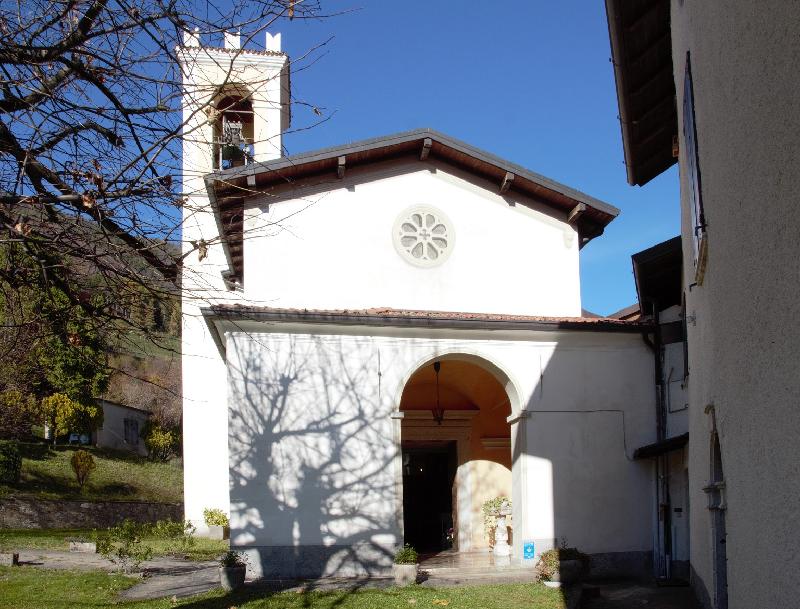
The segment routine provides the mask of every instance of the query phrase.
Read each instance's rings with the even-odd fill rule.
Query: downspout
[[[657,552],[656,577],[669,578],[670,574],[669,556],[667,554],[668,537],[671,532],[667,530],[668,514],[670,508],[667,481],[668,465],[666,456],[658,456],[655,460],[655,478],[657,530]],[[665,403],[665,392],[662,361],[662,339],[659,318],[658,306],[656,301],[649,301],[652,313],[653,329],[653,339],[650,339],[646,330],[642,331],[642,339],[648,347],[653,352],[656,406],[656,423],[657,441],[662,442],[666,436]]]
[[[648,347],[653,352],[654,362],[654,374],[656,389],[656,421],[657,441],[662,441],[666,438],[665,413],[665,394],[663,376],[663,368],[661,359],[662,347],[662,340],[657,303],[654,301],[648,301],[652,308],[653,332],[653,340],[649,337],[646,328],[642,332],[642,339]]]

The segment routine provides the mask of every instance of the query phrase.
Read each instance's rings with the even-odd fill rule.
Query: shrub
[[[216,526],[229,527],[229,519],[225,512],[220,509],[205,508],[203,512],[205,524],[208,526]]]
[[[56,393],[43,399],[41,403],[42,410],[53,431],[54,437],[72,432],[79,433],[89,433],[100,427],[103,422],[103,411],[101,407],[95,404],[82,404],[61,393]]]
[[[179,430],[175,427],[171,428],[166,428],[157,422],[149,419],[145,424],[141,434],[151,458],[157,460],[166,461],[173,456],[179,454],[181,449],[181,438]]]
[[[126,519],[120,524],[108,529],[97,536],[97,551],[121,570],[126,573],[139,567],[141,563],[152,557],[153,549],[143,543],[143,538],[148,530],[148,526]]]
[[[187,521],[160,520],[150,527],[150,532],[154,537],[172,542],[168,545],[168,550],[175,551],[185,554],[194,546],[195,540],[194,535],[196,528],[191,522]]]
[[[413,547],[406,543],[402,548],[398,549],[393,560],[395,564],[416,564],[418,561],[418,553]]]
[[[89,452],[83,449],[79,449],[73,453],[70,462],[80,488],[83,489],[84,486],[90,474],[96,467],[96,465],[92,456]]]
[[[239,552],[233,551],[228,551],[220,558],[219,563],[221,567],[231,568],[232,567],[246,567],[247,563],[247,559],[246,556]]]
[[[23,440],[29,438],[32,434],[32,427],[36,423],[37,407],[36,401],[33,397],[14,390],[8,390],[0,393],[0,410],[3,414],[0,420],[0,438],[5,438]]]
[[[0,482],[10,484],[16,484],[20,481],[22,459],[17,441],[7,440],[0,440]]]
[[[573,547],[566,547],[566,540],[562,540],[561,547],[551,549],[541,554],[537,566],[539,570],[538,577],[539,581],[550,581],[560,569],[559,562],[569,560],[580,560],[585,570],[589,567],[590,557]]]

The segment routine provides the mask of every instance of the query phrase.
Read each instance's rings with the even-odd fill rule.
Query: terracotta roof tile
[[[207,50],[217,52],[232,54],[261,55],[262,56],[287,56],[287,54],[279,51],[263,50],[250,49],[240,48],[234,49],[222,47],[213,47],[204,46],[200,47],[188,47],[191,48],[199,48],[203,50]]]
[[[333,323],[347,321],[382,322],[386,325],[391,325],[392,320],[444,322],[472,322],[476,324],[484,323],[490,326],[498,323],[553,326],[563,329],[614,329],[636,331],[647,325],[639,322],[601,317],[576,317],[534,316],[510,314],[480,313],[422,310],[413,310],[378,307],[366,309],[336,309],[328,310],[262,307],[239,305],[218,305],[208,308],[206,312],[219,317],[266,317],[285,320],[326,322]]]

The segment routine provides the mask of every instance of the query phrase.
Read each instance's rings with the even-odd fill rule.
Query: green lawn
[[[96,465],[83,492],[79,489],[70,465],[70,458],[77,448],[64,446],[52,447],[42,444],[20,444],[23,455],[21,482],[14,486],[0,485],[0,496],[20,495],[31,496],[43,499],[126,500],[134,500],[176,503],[183,500],[183,480],[182,469],[176,462],[164,463],[151,461],[145,458],[127,453],[92,447],[87,448],[93,455]]]
[[[255,590],[247,590],[232,594],[226,594],[219,590],[200,596],[174,601],[169,598],[154,601],[122,603],[115,600],[120,591],[135,584],[136,580],[119,575],[96,572],[86,573],[46,571],[32,567],[0,567],[0,608],[17,609],[64,609],[68,607],[85,609],[114,606],[135,609],[170,609],[174,607],[193,609],[339,609],[433,609],[444,607],[452,609],[564,609],[565,605],[561,592],[537,584],[511,584],[453,588],[432,589],[415,586],[399,589],[301,593],[291,592],[276,594]]]
[[[23,550],[68,550],[69,539],[79,539],[94,540],[94,532],[90,530],[70,529],[30,530],[18,530],[0,529],[0,552],[7,552]],[[193,544],[186,552],[182,551],[177,541],[148,537],[143,541],[153,549],[155,555],[164,555],[187,556],[193,560],[213,560],[229,549],[229,541],[221,541],[199,538],[195,538]]]

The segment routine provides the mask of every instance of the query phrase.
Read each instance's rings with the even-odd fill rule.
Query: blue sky
[[[542,0],[485,2],[359,0],[326,2],[328,11],[355,9],[338,17],[314,22],[297,20],[281,25],[284,49],[295,59],[330,37],[334,39],[313,54],[315,61],[292,75],[293,96],[334,114],[327,122],[312,129],[287,136],[284,142],[291,154],[421,127],[434,128],[617,206],[622,212],[600,237],[581,250],[581,269],[583,308],[606,315],[636,301],[630,255],[679,234],[678,178],[675,166],[642,188],[627,186],[606,21],[603,3],[579,1],[546,2]],[[308,126],[315,118],[307,107],[295,106],[293,126]]]

